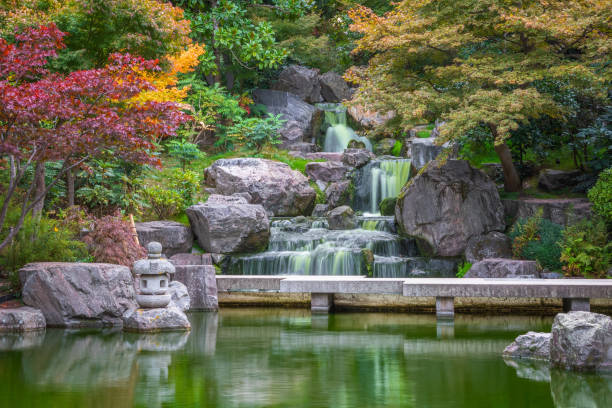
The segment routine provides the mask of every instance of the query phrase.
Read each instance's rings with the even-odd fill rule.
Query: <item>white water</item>
[[[316,105],[325,112],[325,124],[329,126],[326,131],[323,151],[328,152],[343,152],[352,140],[362,142],[367,150],[372,151],[372,144],[366,137],[357,135],[354,130],[347,126],[346,107],[340,104],[328,104],[320,104]]]
[[[355,178],[356,195],[354,204],[354,208],[370,214],[379,214],[379,203],[386,198],[397,197],[408,180],[410,176],[411,163],[409,159],[391,159],[372,162],[362,168],[359,175]]]

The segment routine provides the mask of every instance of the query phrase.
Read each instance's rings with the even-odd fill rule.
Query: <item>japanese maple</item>
[[[158,160],[152,156],[155,145],[151,142],[174,135],[179,125],[188,119],[175,102],[138,101],[133,99],[142,92],[156,89],[140,74],[143,70],[158,71],[157,62],[125,54],[113,54],[104,68],[71,72],[67,75],[52,74],[46,68],[49,59],[55,56],[58,50],[64,47],[64,34],[53,24],[36,28],[30,28],[15,36],[15,43],[10,44],[0,38],[0,159],[5,162],[9,182],[3,194],[0,210],[0,234],[6,227],[6,218],[9,207],[18,203],[21,209],[19,219],[0,243],[0,250],[9,244],[22,225],[27,214],[43,200],[48,190],[71,169],[94,157],[110,151],[116,157],[134,163],[158,164]],[[28,169],[39,169],[48,161],[62,161],[63,165],[56,177],[39,192],[35,180],[27,181],[25,176]],[[26,183],[23,194],[16,194],[17,188]]]

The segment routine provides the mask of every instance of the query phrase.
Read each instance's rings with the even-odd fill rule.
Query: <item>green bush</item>
[[[566,276],[578,276],[585,277],[602,278],[606,277],[608,269],[612,262],[612,243],[610,241],[606,224],[603,218],[598,218],[591,220],[585,220],[575,225],[567,227],[563,232],[563,239],[561,245],[561,260],[563,263],[563,270]]]
[[[205,157],[205,155],[199,148],[196,144],[188,142],[184,140],[173,140],[168,142],[166,146],[169,155],[179,160],[182,169],[185,170],[186,164],[193,161],[201,159]]]
[[[182,171],[179,169],[173,169],[167,176],[168,187],[173,190],[179,193],[183,199],[183,206],[181,210],[193,204],[196,195],[200,189],[201,179],[200,175],[196,172],[190,170]]]
[[[403,145],[401,141],[397,140],[399,141],[396,141],[392,149],[391,154],[394,156],[400,157]]]
[[[89,257],[86,245],[78,239],[71,229],[63,225],[60,221],[44,217],[36,218],[28,216],[19,232],[10,245],[0,252],[0,266],[8,275],[14,285],[18,283],[17,271],[26,264],[33,262],[65,262],[88,261]]]
[[[538,262],[540,266],[552,270],[560,270],[562,266],[560,261],[561,251],[559,244],[562,238],[563,227],[546,219],[542,219],[542,214],[540,210],[535,216],[525,219],[519,219],[513,227],[509,235],[513,242],[512,246],[514,258],[533,260]]]
[[[184,200],[182,196],[179,192],[160,186],[152,186],[143,190],[142,194],[145,198],[147,207],[154,213],[157,218],[161,220],[168,219],[180,212],[184,207]]]
[[[608,223],[612,223],[612,167],[601,172],[595,186],[589,190],[588,195],[589,200],[593,203],[593,210],[604,218]]]

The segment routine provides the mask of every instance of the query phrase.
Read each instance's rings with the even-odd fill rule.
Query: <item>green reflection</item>
[[[457,317],[454,325],[439,326],[433,316],[372,313],[311,316],[308,310],[258,309],[228,309],[218,313],[194,313],[190,315],[193,330],[189,333],[166,333],[146,335],[108,331],[87,332],[54,330],[23,335],[0,336],[0,405],[15,407],[354,407],[504,407],[529,406],[540,407],[589,405],[605,407],[610,398],[612,379],[602,376],[582,376],[549,370],[547,366],[507,362],[500,357],[501,351],[515,336],[528,330],[549,331],[551,319],[516,317]]]

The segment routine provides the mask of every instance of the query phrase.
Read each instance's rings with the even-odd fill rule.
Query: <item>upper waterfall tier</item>
[[[376,160],[369,163],[357,172],[354,179],[355,191],[353,206],[355,210],[374,214],[379,212],[379,203],[386,198],[397,197],[410,176],[411,161],[408,159],[384,159],[382,160]]]
[[[372,152],[372,144],[366,137],[358,135],[351,128],[347,126],[347,110],[345,106],[338,104],[327,103],[325,104],[317,104],[318,108],[324,111],[325,118],[323,127],[326,131],[323,151],[328,152],[343,152],[352,140],[363,143],[364,147]]]

